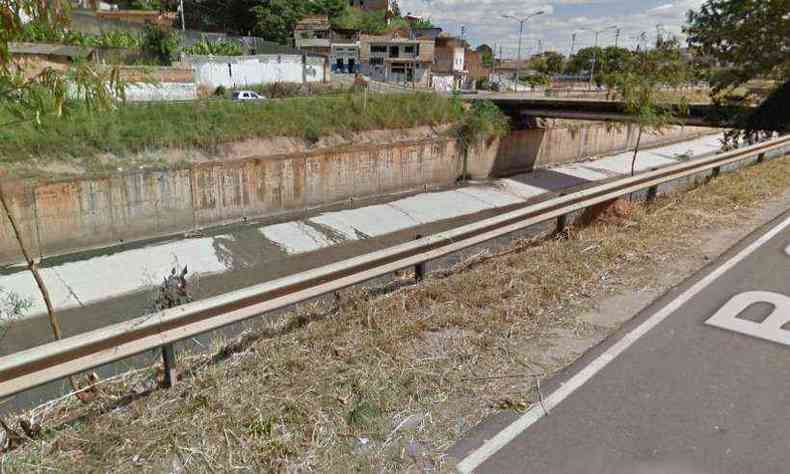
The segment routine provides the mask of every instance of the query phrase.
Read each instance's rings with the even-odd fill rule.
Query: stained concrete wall
[[[322,206],[353,198],[360,198],[423,188],[427,186],[448,186],[460,175],[460,158],[454,141],[444,138],[380,146],[361,146],[302,154],[233,161],[196,164],[186,169],[150,171],[94,178],[83,178],[57,182],[27,181],[6,182],[4,186],[12,211],[19,221],[27,246],[34,256],[49,255],[190,230],[194,228]],[[0,262],[19,261],[19,252],[10,225],[0,215]]]
[[[470,158],[470,174],[477,179],[495,176],[505,176],[551,165],[578,161],[597,156],[622,152],[634,148],[637,138],[637,128],[631,124],[615,128],[605,123],[570,121],[549,121],[543,128],[533,128],[515,131],[498,141],[496,145],[475,149],[475,157]],[[695,138],[716,132],[719,130],[702,127],[682,127],[668,127],[661,133],[644,133],[641,140],[641,147],[646,148]]]
[[[183,169],[150,170],[110,176],[56,181],[18,181],[4,183],[12,211],[18,218],[28,247],[34,255],[48,255],[186,231],[195,228],[323,206],[352,198],[362,198],[420,189],[426,186],[450,186],[463,172],[463,156],[453,139],[444,136],[416,141],[377,145],[361,145],[297,154],[195,164]],[[489,141],[470,151],[467,161],[467,173],[478,179],[524,171],[551,164],[570,162],[596,155],[618,152],[633,144],[634,130],[610,130],[604,125],[590,124],[572,129],[556,125],[552,128],[519,130],[506,137]],[[8,222],[0,215],[0,263],[19,260],[19,252]],[[643,136],[644,146],[692,138],[711,130],[678,128],[659,136]]]

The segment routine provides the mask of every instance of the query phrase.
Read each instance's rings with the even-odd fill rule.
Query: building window
[[[384,63],[384,58],[380,57],[371,57],[369,63],[372,66],[379,65],[383,65]]]
[[[385,46],[371,46],[371,53],[387,53],[387,47]]]
[[[389,51],[389,57],[392,58],[398,58],[399,56],[399,47],[397,46],[390,46]]]
[[[405,49],[405,53],[408,54],[414,54],[414,46],[406,46]]]

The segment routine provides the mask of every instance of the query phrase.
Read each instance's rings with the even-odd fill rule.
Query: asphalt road
[[[688,474],[711,474],[790,473],[790,256],[790,211],[753,234],[683,285],[656,301],[623,329],[543,387],[543,401],[521,415],[499,416],[482,425],[453,448],[452,455],[461,460],[458,471],[483,473]]]

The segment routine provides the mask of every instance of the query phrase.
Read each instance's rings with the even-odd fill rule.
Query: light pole
[[[184,4],[183,0],[180,0],[179,8],[182,26],[182,31],[185,31],[185,21]]]
[[[595,35],[595,39],[593,51],[594,55],[593,54],[593,59],[592,68],[590,76],[590,87],[591,89],[594,81],[595,72],[597,61],[597,54],[598,42],[599,34],[603,32],[619,28],[615,25],[598,30],[594,31]]]
[[[520,23],[520,27],[518,48],[517,59],[517,71],[515,80],[514,85],[514,92],[517,92],[517,88],[520,81],[521,63],[521,54],[522,38],[524,30],[525,23],[532,17],[544,14],[544,11],[539,11],[537,12],[522,18],[517,17],[513,15],[503,15],[504,18],[516,20]]]

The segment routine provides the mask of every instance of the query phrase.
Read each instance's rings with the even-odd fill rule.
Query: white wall
[[[195,74],[195,81],[200,85],[215,88],[221,85],[229,88],[278,82],[295,82],[302,83],[304,78],[309,82],[319,82],[324,80],[323,58],[307,57],[307,65],[303,65],[302,56],[294,55],[259,55],[257,56],[225,57],[185,57],[184,62],[191,64]]]
[[[131,83],[126,86],[126,99],[131,102],[142,101],[163,101],[186,100],[193,100],[197,98],[197,87],[195,83],[163,83],[158,84],[136,83]]]
[[[454,87],[454,77],[452,74],[448,74],[442,75],[434,73],[432,77],[432,86],[434,90],[441,92],[448,92],[453,91]]]

